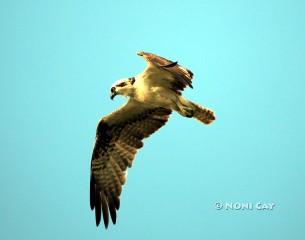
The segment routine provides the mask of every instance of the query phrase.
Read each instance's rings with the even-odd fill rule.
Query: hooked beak
[[[119,94],[114,90],[116,89],[111,89],[111,92],[110,97],[112,101],[117,94]]]
[[[116,93],[111,93],[110,97],[112,101],[114,98],[117,94],[118,93]]]

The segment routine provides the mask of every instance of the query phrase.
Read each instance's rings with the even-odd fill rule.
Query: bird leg
[[[192,118],[194,114],[194,110],[192,106],[189,102],[189,101],[180,96],[178,96],[176,103],[176,108],[175,110],[181,115],[185,117]]]
[[[191,118],[192,117],[196,119],[205,124],[209,124],[213,122],[215,119],[215,115],[213,111],[197,104],[190,101],[186,99],[181,96],[179,96],[176,101],[177,109],[176,111],[183,116]]]

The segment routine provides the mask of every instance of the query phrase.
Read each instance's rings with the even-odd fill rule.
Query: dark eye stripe
[[[127,83],[123,82],[117,85],[118,87],[122,87],[126,85],[126,84]]]

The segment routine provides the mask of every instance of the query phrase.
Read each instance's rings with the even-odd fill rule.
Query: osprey
[[[116,222],[116,212],[120,206],[120,195],[126,179],[127,167],[132,167],[132,162],[138,149],[143,146],[143,139],[149,136],[163,126],[167,122],[169,117],[173,110],[177,112],[181,115],[188,118],[194,118],[205,124],[210,124],[215,118],[214,113],[210,110],[194,103],[182,97],[181,93],[187,85],[192,88],[192,81],[193,73],[189,70],[181,66],[176,62],[171,61],[157,55],[145,52],[139,52],[138,55],[144,58],[147,62],[147,66],[143,72],[134,77],[124,79],[117,82],[111,87],[111,100],[117,95],[127,96],[129,99],[127,103],[117,110],[101,119],[98,124],[96,134],[96,140],[92,156],[91,164],[90,195],[90,208],[95,211],[96,224],[98,227],[102,214],[105,227],[107,229],[109,222],[109,214],[114,225]]]

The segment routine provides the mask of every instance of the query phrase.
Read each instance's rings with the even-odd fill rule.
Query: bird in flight
[[[90,193],[90,204],[91,210],[95,210],[96,225],[100,225],[101,216],[103,216],[104,225],[107,229],[109,222],[109,214],[114,225],[116,222],[116,212],[120,206],[120,198],[122,187],[126,180],[127,167],[131,167],[134,158],[137,152],[143,145],[143,139],[148,137],[163,126],[167,122],[172,111],[175,111],[184,117],[190,118],[194,118],[205,124],[209,124],[215,120],[214,112],[184,98],[181,93],[187,85],[192,88],[192,80],[193,74],[191,71],[177,63],[151,53],[143,52],[137,53],[147,61],[147,66],[144,71],[136,76],[117,81],[111,88],[110,98],[113,99],[117,95],[125,96],[129,98],[126,104],[110,114],[104,117],[99,121],[96,132],[96,139],[91,160]]]

